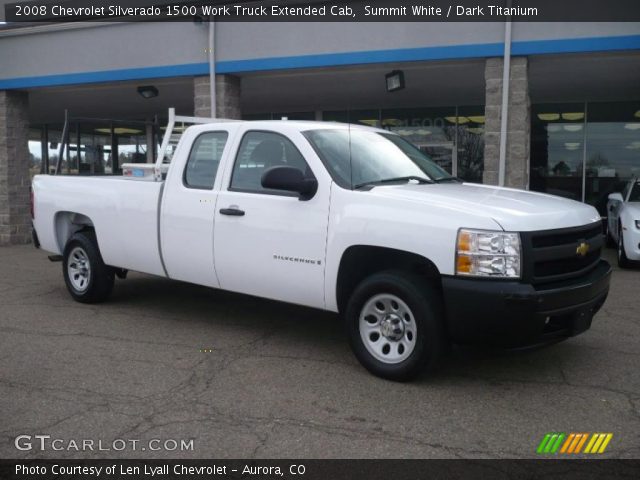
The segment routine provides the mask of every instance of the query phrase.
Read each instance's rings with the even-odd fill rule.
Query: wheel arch
[[[60,211],[55,214],[54,224],[56,241],[60,252],[63,252],[68,241],[77,232],[85,230],[95,230],[93,221],[87,216],[81,213],[66,211]]]
[[[410,272],[423,276],[441,289],[441,273],[435,264],[428,258],[412,252],[392,248],[369,245],[354,245],[347,248],[343,253],[339,263],[335,294],[339,312],[344,312],[349,298],[356,287],[366,277],[378,272],[392,269]]]

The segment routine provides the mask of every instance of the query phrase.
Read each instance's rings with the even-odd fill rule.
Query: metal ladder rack
[[[217,122],[233,122],[238,120],[184,116],[175,116],[175,108],[169,108],[168,122],[156,160],[154,164],[145,164],[125,163],[121,165],[123,175],[125,178],[138,180],[159,182],[163,180],[167,172],[174,152],[182,136],[188,125],[205,124]],[[171,157],[168,156],[171,147]]]

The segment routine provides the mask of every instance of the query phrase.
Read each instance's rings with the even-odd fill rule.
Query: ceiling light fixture
[[[562,118],[565,120],[572,121],[583,120],[585,115],[584,112],[571,112],[569,113],[562,113]]]
[[[404,75],[403,71],[399,70],[395,70],[390,72],[385,75],[386,84],[386,88],[388,92],[392,92],[400,90],[405,88],[405,82]]]
[[[471,121],[475,123],[485,123],[485,116],[468,116],[467,118]]]
[[[452,116],[450,117],[445,117],[445,121],[446,120],[451,123],[456,124],[464,124],[469,123],[470,119],[468,117],[462,116],[454,117],[456,116]]]
[[[560,119],[560,114],[556,113],[542,113],[537,115],[540,120],[545,121],[555,121]]]
[[[148,99],[156,97],[159,95],[159,91],[156,87],[151,85],[146,85],[148,86],[141,86],[137,87],[137,91],[143,98]]]
[[[130,128],[122,127],[115,127],[112,132],[117,135],[128,135],[126,134],[135,135],[142,134],[143,132],[142,130]],[[108,128],[98,128],[93,131],[100,133],[110,134],[112,129]]]

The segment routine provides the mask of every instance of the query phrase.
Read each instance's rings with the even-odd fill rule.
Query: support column
[[[527,189],[529,185],[530,131],[530,102],[528,86],[528,59],[524,57],[511,57],[507,133],[505,181],[505,186],[516,188]],[[498,185],[502,92],[503,58],[487,58],[485,68],[485,138],[483,183]]]
[[[29,243],[31,239],[31,222],[29,210],[30,198],[30,184],[28,138],[28,94],[23,92],[9,91],[0,91],[0,245],[20,244]]]
[[[216,117],[220,118],[241,119],[240,97],[241,93],[241,78],[231,75],[216,75],[216,95],[217,99],[216,112]],[[210,85],[208,76],[194,77],[194,115],[201,117],[211,117],[211,110]]]

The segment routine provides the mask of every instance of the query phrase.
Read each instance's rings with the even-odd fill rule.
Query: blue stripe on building
[[[497,43],[460,45],[334,53],[270,58],[220,61],[216,62],[216,73],[225,74],[278,70],[342,66],[353,65],[440,60],[503,56],[503,43]],[[197,63],[63,74],[0,79],[0,89],[15,89],[80,84],[87,84],[118,81],[200,75],[207,75],[209,70],[208,62]],[[640,35],[628,36],[522,41],[512,42],[512,55],[525,55],[567,53],[576,53],[640,49]]]

